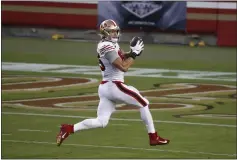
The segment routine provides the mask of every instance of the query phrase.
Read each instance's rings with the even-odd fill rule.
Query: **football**
[[[130,46],[132,46],[132,47],[136,45],[136,44],[139,40],[143,40],[139,37],[133,37],[131,41],[130,42]]]

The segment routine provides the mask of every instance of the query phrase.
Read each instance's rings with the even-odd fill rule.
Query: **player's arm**
[[[117,68],[122,71],[125,72],[127,71],[129,67],[133,64],[134,58],[130,57],[124,60],[122,60],[122,59],[115,50],[113,50],[108,52],[104,55],[107,60]]]
[[[132,57],[127,58],[124,60],[122,60],[119,56],[112,64],[117,68],[120,70],[124,72],[127,72],[129,67],[133,64],[134,60]]]
[[[144,45],[142,39],[138,38],[140,37],[135,37],[131,40],[130,45],[131,51],[128,53],[123,56],[125,56],[125,60],[123,60],[119,57],[114,60],[112,64],[119,69],[124,72],[127,72],[130,67],[133,63],[136,57],[140,55],[144,49]]]
[[[125,52],[124,50],[120,49],[121,53],[123,56],[128,54],[132,51]]]

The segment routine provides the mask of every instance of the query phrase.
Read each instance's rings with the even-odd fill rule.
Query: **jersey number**
[[[104,71],[105,71],[105,67],[102,61],[99,59],[99,65],[101,70]]]

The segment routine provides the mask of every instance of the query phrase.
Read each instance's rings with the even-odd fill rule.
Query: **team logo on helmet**
[[[120,29],[118,25],[117,26],[116,22],[110,19],[103,21],[100,25],[100,34],[102,38],[107,38],[109,40],[116,41],[117,38],[117,41],[120,35]],[[117,33],[115,37],[113,34],[113,32],[116,32]]]

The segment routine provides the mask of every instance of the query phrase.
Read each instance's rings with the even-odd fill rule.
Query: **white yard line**
[[[192,79],[222,81],[229,81],[236,82],[236,78],[230,77],[225,78],[217,77],[208,77],[211,76],[220,76],[225,77],[228,75],[232,76],[236,76],[236,72],[223,72],[203,71],[181,70],[160,69],[140,68],[131,68],[130,71],[125,74],[126,76],[147,77],[156,77],[174,79]],[[100,70],[98,70],[98,66],[73,65],[69,65],[49,64],[44,64],[26,63],[4,62],[2,62],[2,70],[17,71],[25,71],[42,72],[63,73],[73,73],[77,74],[94,75],[101,75]],[[168,72],[174,72],[178,74],[175,76],[166,76],[162,74]]]
[[[0,135],[5,136],[11,136],[12,134],[3,133]]]
[[[18,131],[23,132],[50,132],[52,131],[44,130],[39,130],[25,129],[18,129]]]
[[[119,126],[129,126],[129,124],[112,124],[110,125]]]
[[[49,114],[30,113],[22,112],[2,112],[3,115],[15,115],[32,116],[36,116],[49,117],[72,118],[95,118],[93,117],[81,116],[65,115]],[[237,126],[235,125],[222,124],[206,123],[196,123],[192,122],[172,121],[170,121],[154,120],[155,123],[162,123],[177,124],[194,125],[204,126],[208,126],[225,127],[236,128]],[[120,121],[128,121],[132,122],[143,121],[140,119],[131,119],[115,118],[111,118],[111,120]]]
[[[69,144],[65,143],[64,146],[68,146],[83,147],[101,148],[114,149],[118,149],[135,150],[140,150],[145,151],[143,150],[150,151],[155,151],[164,152],[177,153],[194,154],[210,155],[219,156],[225,156],[234,157],[237,155],[235,154],[218,153],[204,152],[197,152],[185,151],[173,150],[169,150],[154,148],[141,148],[133,147],[115,146],[107,146],[95,145],[77,144]],[[2,142],[20,143],[31,144],[40,144],[55,145],[56,148],[56,143],[52,142],[34,141],[29,141],[11,140],[2,140]]]

